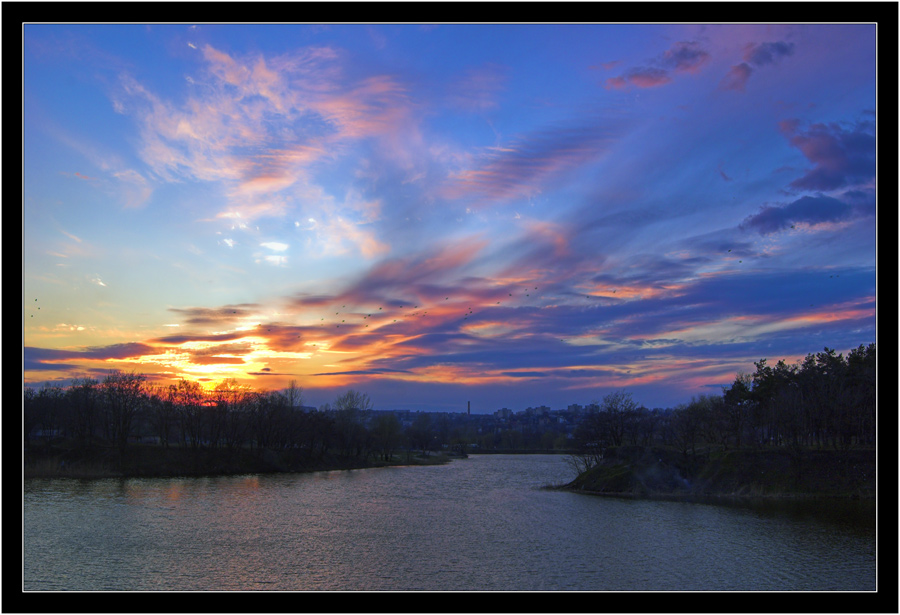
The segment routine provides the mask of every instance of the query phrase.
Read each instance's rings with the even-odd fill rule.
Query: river
[[[442,465],[309,473],[196,478],[75,480],[71,479],[32,479],[25,482],[23,506],[23,587],[25,591],[193,590],[540,591],[874,591],[876,587],[876,551],[874,507],[858,503],[752,507],[607,498],[543,489],[544,485],[565,483],[575,476],[563,455],[477,455]]]

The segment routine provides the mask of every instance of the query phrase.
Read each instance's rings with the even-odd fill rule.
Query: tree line
[[[363,458],[375,452],[389,459],[399,442],[399,421],[394,417],[380,417],[370,425],[368,419],[373,404],[367,394],[349,389],[321,409],[302,408],[302,390],[294,381],[284,391],[254,391],[232,379],[224,380],[211,390],[206,390],[197,382],[183,379],[175,384],[163,385],[151,384],[143,374],[112,371],[101,380],[87,377],[74,380],[69,387],[48,386],[38,389],[26,387],[24,394],[24,435],[26,448],[64,438],[77,447],[116,447],[121,451],[134,444],[138,434],[149,435],[152,442],[164,448],[177,447],[212,450],[292,451],[294,457],[313,461],[320,460],[330,453],[349,458]]]
[[[685,454],[696,454],[698,450],[775,447],[786,447],[796,451],[814,448],[847,449],[853,447],[873,447],[875,443],[876,411],[876,347],[873,343],[852,349],[846,357],[826,347],[822,352],[808,354],[798,365],[779,360],[773,367],[766,358],[754,363],[756,370],[751,374],[738,374],[729,387],[723,387],[722,395],[701,395],[674,408],[649,410],[633,401],[630,394],[620,391],[611,393],[589,407],[574,433],[577,452],[573,460],[580,472],[598,463],[607,447],[659,444],[678,447]]]
[[[73,380],[69,387],[45,385],[41,388],[24,388],[23,428],[25,450],[64,440],[74,448],[116,448],[123,454],[130,445],[149,442],[162,447],[234,453],[239,450],[251,450],[263,455],[267,450],[288,456],[297,463],[321,463],[327,456],[340,458],[350,463],[378,460],[391,461],[400,449],[424,453],[441,449],[446,445],[461,448],[474,437],[472,432],[449,424],[445,417],[432,417],[430,413],[419,413],[405,426],[394,412],[374,412],[372,399],[366,393],[350,389],[318,408],[303,406],[303,391],[294,380],[284,391],[256,391],[229,378],[208,391],[197,382],[184,379],[169,385],[151,384],[144,374],[111,371],[102,379],[86,377]]]
[[[679,448],[683,453],[745,447],[836,448],[875,446],[875,343],[851,350],[846,357],[827,348],[793,365],[780,360],[773,366],[761,358],[753,374],[738,374],[721,395],[701,395],[677,407],[651,410],[637,404],[627,392],[615,391],[580,411],[574,431],[550,420],[487,425],[482,418],[420,412],[404,424],[393,412],[375,412],[368,394],[350,389],[317,409],[302,406],[303,390],[294,381],[283,391],[255,391],[231,378],[206,391],[198,382],[185,380],[166,385],[149,383],[145,375],[112,371],[100,380],[88,377],[77,379],[68,387],[24,388],[24,437],[26,449],[64,437],[75,446],[113,446],[124,452],[138,434],[149,434],[158,446],[213,450],[290,451],[294,460],[318,462],[330,454],[347,460],[392,459],[398,450],[426,451],[477,444],[482,450],[576,449],[578,466],[585,468],[596,464],[607,447],[665,445]]]

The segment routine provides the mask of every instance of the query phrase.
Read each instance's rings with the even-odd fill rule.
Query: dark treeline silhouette
[[[328,404],[323,410],[302,406],[302,389],[294,382],[284,391],[254,391],[232,379],[221,382],[213,390],[205,390],[198,382],[183,380],[171,385],[153,385],[141,374],[112,371],[102,380],[87,378],[76,379],[68,388],[48,386],[38,389],[26,388],[24,398],[24,433],[26,450],[64,440],[74,447],[114,447],[122,451],[133,444],[154,444],[167,449],[176,447],[194,450],[216,450],[226,452],[249,450],[261,455],[268,451],[290,451],[294,459],[316,461],[333,452],[345,457],[364,458],[376,449],[389,457],[396,435],[386,426],[366,427],[371,404],[367,395],[350,390],[337,398],[333,411]]]
[[[393,461],[402,450],[405,458],[434,451],[578,451],[572,458],[579,471],[595,466],[610,446],[670,446],[686,454],[743,448],[783,447],[791,449],[873,447],[875,440],[875,343],[852,350],[845,357],[829,349],[808,356],[797,366],[779,360],[773,367],[761,358],[753,374],[741,374],[719,395],[702,395],[673,408],[651,410],[637,404],[629,394],[618,390],[587,406],[552,411],[543,406],[516,413],[503,408],[492,415],[374,410],[372,400],[364,393],[350,389],[319,409],[303,405],[303,391],[295,381],[282,391],[256,391],[229,378],[209,390],[188,379],[169,385],[151,384],[145,375],[112,371],[101,380],[86,377],[75,380],[67,387],[24,388],[24,440],[26,457],[64,445],[70,450],[105,450],[123,456],[136,445],[185,450],[235,459],[248,453],[260,459],[278,458],[286,468],[322,466],[325,462],[340,466],[361,465],[375,461]]]
[[[876,404],[876,347],[873,343],[852,349],[846,357],[826,347],[822,352],[807,355],[800,364],[788,364],[781,359],[772,367],[765,358],[755,363],[756,371],[751,374],[738,374],[732,384],[719,395],[701,395],[674,408],[650,410],[639,406],[624,392],[609,393],[600,403],[592,404],[574,432],[576,453],[572,462],[580,472],[597,465],[608,448],[625,445],[640,446],[660,445],[677,447],[684,454],[743,448],[783,447],[793,450],[820,449],[846,450],[852,447],[870,448],[875,446]]]
[[[303,391],[295,381],[282,391],[256,391],[229,378],[207,391],[197,381],[183,380],[167,385],[151,384],[145,375],[111,370],[102,380],[86,377],[74,380],[68,387],[46,385],[41,388],[24,388],[24,443],[26,459],[73,451],[118,453],[112,464],[138,449],[156,448],[194,452],[197,457],[234,461],[226,466],[234,469],[247,452],[268,463],[267,467],[287,469],[333,467],[356,467],[375,462],[383,462],[407,459],[437,451],[464,453],[469,446],[481,442],[488,447],[538,444],[552,446],[516,422],[507,429],[514,436],[500,436],[500,430],[481,435],[465,414],[375,410],[368,394],[350,389],[319,408],[303,406]]]

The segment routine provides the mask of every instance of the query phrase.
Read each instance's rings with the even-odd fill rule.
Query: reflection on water
[[[540,489],[573,478],[563,456],[516,456],[482,455],[440,466],[377,469],[301,474],[176,479],[34,480],[26,482],[24,508],[24,585],[26,590],[514,590],[875,590],[874,511],[865,503],[720,505],[611,499]]]

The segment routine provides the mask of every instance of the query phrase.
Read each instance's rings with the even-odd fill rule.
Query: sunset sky
[[[369,394],[376,408],[492,412],[499,408],[585,404],[622,389],[648,408],[674,406],[700,394],[717,394],[761,358],[794,362],[827,346],[842,352],[876,341],[876,26],[870,25],[77,25],[25,25],[23,99],[23,296],[24,382],[68,384],[70,377],[102,377],[112,369],[145,373],[153,383],[193,378],[209,386],[227,377],[269,391],[297,380],[307,405],[324,405],[349,387]]]

